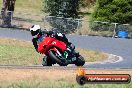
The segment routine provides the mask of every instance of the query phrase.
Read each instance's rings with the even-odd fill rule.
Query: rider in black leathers
[[[45,29],[42,31],[40,26],[38,25],[33,25],[30,29],[31,34],[33,37],[32,41],[35,48],[38,53],[38,40],[41,36],[50,35],[61,41],[63,41],[67,46],[68,47],[69,47],[72,52],[75,48],[75,46],[70,42],[68,40],[65,35],[65,34],[58,32],[54,30],[55,31],[48,31]],[[45,62],[45,64],[46,64],[46,63]],[[44,65],[44,64],[43,63],[43,65]]]

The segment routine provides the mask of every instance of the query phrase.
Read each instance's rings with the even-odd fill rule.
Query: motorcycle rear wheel
[[[85,64],[85,60],[84,59],[80,54],[77,58],[77,59],[75,63],[76,66],[83,66]]]
[[[61,57],[61,58],[56,55],[57,53],[53,51],[50,51],[49,53],[49,57],[54,61],[61,66],[67,66],[67,65],[66,61],[64,57]]]

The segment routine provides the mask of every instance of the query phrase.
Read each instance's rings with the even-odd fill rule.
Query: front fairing
[[[54,48],[55,47],[60,50],[61,50],[62,53],[64,53],[64,52],[67,48],[65,43],[56,39],[57,38],[51,37],[45,37],[42,41],[41,40],[41,37],[40,40],[41,42],[39,43],[38,47],[38,51],[41,53],[43,53],[47,54],[47,53],[49,50]]]
[[[45,53],[46,49],[50,44],[51,43],[53,43],[51,42],[55,39],[50,37],[45,37],[45,39],[44,37],[42,41],[40,37],[40,40],[38,42],[38,51],[41,53]],[[44,49],[44,47],[45,47],[45,48]]]

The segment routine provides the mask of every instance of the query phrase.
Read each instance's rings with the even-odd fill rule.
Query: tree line
[[[104,21],[120,23],[127,23],[132,24],[132,0],[43,0],[44,4],[43,9],[43,11],[47,13],[51,16],[61,17],[68,18],[79,18],[79,14],[80,8],[86,7],[96,2],[95,6],[96,6],[93,13],[92,14],[92,21]],[[16,0],[3,0],[3,5],[1,11],[2,18],[3,20],[2,24],[8,27],[12,26],[11,25],[11,18],[13,17],[14,7],[15,9],[15,4]]]

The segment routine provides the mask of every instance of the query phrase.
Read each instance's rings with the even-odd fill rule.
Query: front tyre
[[[67,64],[65,58],[64,58],[60,56],[54,51],[50,51],[49,53],[49,57],[54,61],[61,66],[67,66]]]
[[[84,59],[80,54],[77,58],[77,59],[75,63],[76,66],[83,66],[85,64],[85,60]]]

